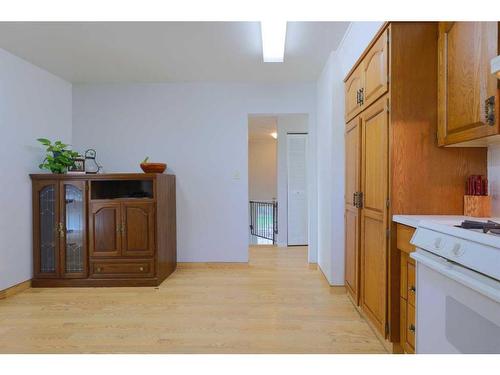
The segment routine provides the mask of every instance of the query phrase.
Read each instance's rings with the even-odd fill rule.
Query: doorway
[[[308,141],[308,114],[282,114],[278,115],[248,115],[248,177],[249,245],[303,246],[308,245],[308,229],[309,225],[308,204],[308,177],[309,151],[307,147]]]

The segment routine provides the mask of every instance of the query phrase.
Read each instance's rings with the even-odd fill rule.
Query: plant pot
[[[163,163],[141,163],[140,166],[142,170],[146,173],[157,173],[161,174],[162,173],[166,170],[167,166],[167,164]]]

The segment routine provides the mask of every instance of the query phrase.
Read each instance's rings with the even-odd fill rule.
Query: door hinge
[[[385,105],[385,110],[388,114],[390,111],[390,104],[388,100]]]
[[[389,208],[390,206],[390,199],[386,199],[386,208]]]
[[[391,324],[387,323],[385,325],[385,334],[388,335],[390,334],[390,325]]]
[[[390,233],[391,233],[390,229],[386,229],[386,237],[389,238],[390,238]]]

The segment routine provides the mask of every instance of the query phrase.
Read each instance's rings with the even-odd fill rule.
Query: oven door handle
[[[418,250],[409,255],[417,262],[417,294],[418,292],[418,264],[420,263],[448,277],[453,280],[462,284],[469,288],[474,290],[486,296],[496,302],[500,304],[500,282],[451,262],[448,261],[443,258],[430,253],[421,249],[416,249]]]

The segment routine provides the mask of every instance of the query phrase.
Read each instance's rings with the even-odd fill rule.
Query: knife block
[[[491,217],[491,196],[486,196],[464,195],[464,215],[474,217],[482,217],[486,218]]]

